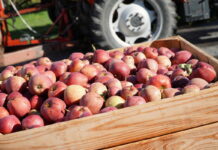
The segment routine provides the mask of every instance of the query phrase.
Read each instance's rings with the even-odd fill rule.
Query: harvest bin
[[[34,150],[48,149],[52,150],[57,149],[63,150],[72,149],[80,150],[91,149],[105,149],[103,148],[115,149],[174,149],[178,150],[183,149],[218,149],[218,87],[215,83],[213,87],[203,90],[199,93],[195,93],[180,95],[173,98],[169,98],[158,102],[153,102],[133,107],[126,108],[111,112],[96,115],[75,120],[68,121],[34,129],[27,130],[5,135],[0,135],[0,150],[6,150],[13,149],[20,150],[29,149]],[[179,36],[178,36],[151,42],[147,42],[139,45],[158,47],[165,46],[171,48],[177,48],[186,49],[201,60],[209,63],[214,66],[218,74],[218,61]]]

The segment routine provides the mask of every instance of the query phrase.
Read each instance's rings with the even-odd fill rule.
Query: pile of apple
[[[170,49],[165,47],[157,48],[140,46],[136,48],[132,47],[125,48],[123,52],[119,51],[106,51],[101,49],[91,52],[85,54],[81,53],[72,53],[69,58],[60,61],[52,62],[49,58],[44,57],[23,66],[8,66],[0,73],[0,133],[6,134],[22,130],[40,127],[46,125],[80,118],[116,110],[121,108],[144,104],[150,102],[157,101],[185,93],[198,92],[202,89],[207,88],[211,82],[215,80],[216,74],[214,69],[210,64],[200,61],[193,56],[189,51],[176,49]]]

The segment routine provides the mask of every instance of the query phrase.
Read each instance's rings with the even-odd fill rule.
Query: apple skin
[[[80,104],[81,106],[85,106],[89,108],[92,113],[95,114],[99,113],[99,112],[102,107],[104,103],[104,98],[96,93],[92,92],[90,92],[88,93],[82,97],[81,101],[80,99]]]
[[[138,50],[136,49],[138,48],[136,48],[132,46],[128,47],[127,46],[124,50],[124,55],[130,55]]]
[[[155,73],[150,70],[146,68],[141,68],[136,74],[137,81],[140,83],[142,83],[146,84],[149,80],[150,78],[156,75],[156,73]]]
[[[149,81],[148,80],[148,85],[152,85],[155,86],[160,89],[171,88],[172,87],[171,82],[169,77],[164,75],[158,74],[160,75],[158,75],[151,77]]]
[[[144,98],[146,102],[160,101],[161,99],[161,93],[160,89],[159,89],[156,87],[152,85],[149,85],[139,91],[139,94],[138,95]]]
[[[187,61],[187,64],[191,64],[192,68],[196,68],[197,65],[199,61],[198,59],[189,59],[191,60]]]
[[[48,92],[48,97],[54,97],[63,98],[64,94],[64,91],[67,87],[68,86],[64,83],[60,81],[55,82],[49,89]]]
[[[186,63],[192,56],[192,55],[189,51],[183,50],[184,51],[180,51],[175,53],[175,57],[173,57],[172,62],[172,64],[179,64]]]
[[[70,106],[69,110],[66,115],[65,118],[66,121],[76,119],[85,117],[93,115],[89,108],[84,106],[76,106],[78,105],[71,107]]]
[[[157,75],[158,74],[163,74],[164,75],[169,71],[168,68],[167,68],[164,66],[159,64],[158,67]]]
[[[107,87],[103,84],[99,82],[95,82],[91,84],[88,90],[90,92],[94,92],[102,96],[105,96],[107,92]]]
[[[1,119],[0,120],[0,133],[5,134],[7,134],[21,130],[21,123],[17,117],[13,115],[10,115],[5,117]]]
[[[208,85],[210,84],[205,80],[201,78],[194,78],[190,80],[189,85],[196,85],[201,89],[203,89]]]
[[[31,109],[34,109],[39,110],[42,104],[44,99],[41,97],[37,95],[35,95],[31,97],[29,101],[30,101]]]
[[[140,91],[144,86],[144,84],[140,83],[133,85]]]
[[[26,86],[26,80],[24,78],[16,76],[15,76],[8,78],[6,81],[6,89],[7,93],[12,93],[10,92],[18,91],[20,92],[24,90]]]
[[[200,88],[196,85],[192,84],[194,85],[188,85],[183,88],[183,93],[187,93],[196,92],[200,92]]]
[[[44,120],[38,115],[30,115],[28,116],[23,119],[21,125],[22,123],[22,128],[25,129],[29,129],[36,128],[44,126]]]
[[[8,95],[5,93],[0,93],[0,107],[4,106],[6,101],[6,99]]]
[[[53,71],[55,73],[56,77],[60,77],[61,75],[67,71],[67,66],[64,62],[60,61],[56,61],[58,62],[53,62],[51,66],[51,71]]]
[[[105,67],[101,64],[97,63],[92,63],[92,64],[98,71],[98,73],[102,71],[107,71]]]
[[[100,113],[104,113],[113,111],[117,110],[117,108],[112,106],[110,107],[106,107],[100,110]]]
[[[28,99],[24,97],[18,97],[12,100],[9,100],[7,104],[7,109],[8,109],[10,114],[13,115],[18,116],[16,117],[20,118],[26,115],[30,111],[31,107],[30,103]]]
[[[170,59],[166,56],[161,55],[156,58],[157,63],[166,67],[167,68],[168,68],[172,65]]]
[[[142,60],[146,59],[146,57],[143,52],[135,52],[130,55],[133,56],[135,64],[139,64]]]
[[[42,57],[38,59],[36,65],[39,66],[44,66],[49,70],[51,68],[52,62],[48,57]]]
[[[64,82],[65,84],[66,80],[71,73],[70,72],[66,72],[59,77],[59,81]]]
[[[73,72],[69,74],[65,81],[65,84],[69,86],[70,85],[80,85],[86,87],[88,83],[88,77],[81,73],[77,72]]]
[[[155,59],[158,55],[158,50],[155,48],[151,47],[147,47],[144,49],[144,53],[147,58]]]
[[[177,76],[182,76],[187,77],[188,75],[188,73],[182,69],[180,68],[176,68],[178,69],[173,70],[172,75],[171,74],[170,78],[173,79]]]
[[[133,56],[128,55],[126,57],[125,55],[122,59],[124,63],[125,62],[129,67],[131,71],[132,70],[136,69],[134,57],[133,59]]]
[[[109,80],[114,78],[113,74],[107,71],[102,71],[98,73],[95,78],[95,82],[99,82],[104,84],[109,81]]]
[[[36,66],[36,70],[37,69],[39,73],[42,73],[48,70],[47,69],[45,66],[39,65],[41,66]]]
[[[176,76],[172,81],[172,86],[175,88],[184,88],[188,83],[189,85],[189,81],[190,81],[187,77],[183,76]]]
[[[118,59],[122,59],[124,57],[124,53],[120,51],[116,50],[118,51],[113,51],[109,52],[110,57],[113,58]]]
[[[9,116],[9,113],[5,107],[0,107],[0,119],[5,118],[3,117]]]
[[[65,113],[66,105],[63,100],[59,99],[60,98],[51,97],[49,98],[43,102],[42,106],[41,107],[40,112],[44,119],[49,122],[58,122],[62,120],[63,120]]]
[[[3,70],[0,74],[0,80],[3,81],[9,78],[10,77],[14,76],[14,73],[10,70]]]
[[[9,70],[14,74],[16,74],[17,70],[16,67],[12,66],[8,66],[3,70]]]
[[[137,80],[136,75],[130,75],[127,77],[127,81],[132,83],[133,84],[137,84],[138,83]]]
[[[147,103],[146,102],[144,98],[140,96],[131,96],[133,97],[128,97],[126,101],[125,102],[124,107],[129,107],[139,105]]]
[[[164,47],[160,47],[158,50],[158,54],[161,55],[163,55],[169,58],[171,58],[175,56],[175,53],[168,48]]]
[[[122,108],[125,102],[125,101],[122,97],[118,96],[112,96],[110,97],[106,100],[105,107],[115,107],[119,109],[120,108]]]
[[[173,88],[167,88],[163,90],[162,94],[162,98],[170,98],[175,96],[181,93],[179,89]]]
[[[122,88],[130,86],[134,86],[132,85],[134,84],[128,81],[121,81]]]
[[[191,75],[191,78],[201,78],[207,81],[208,82],[209,82],[213,81],[216,77],[217,75],[215,69],[210,64],[203,62],[199,62],[196,66],[196,67],[193,71]]]
[[[146,68],[156,73],[158,69],[158,64],[156,60],[152,59],[144,59],[146,60],[142,60],[138,65],[137,68],[138,70],[142,68]]]
[[[74,60],[73,60],[69,67],[69,71],[72,72],[78,72],[87,64],[83,61],[85,60],[76,59]]]
[[[84,74],[86,77],[87,75],[87,77],[89,81],[95,78],[95,77],[98,73],[98,71],[96,67],[92,65],[85,65],[80,71],[80,73]]]
[[[99,50],[95,50],[93,58],[93,62],[103,64],[108,61],[111,57],[110,58],[109,52],[106,51],[101,49],[97,49]]]
[[[48,77],[45,75],[41,74],[37,74],[37,75],[31,77],[29,81],[29,90],[31,94],[36,95],[41,95],[45,93],[51,86],[53,84],[49,77]]]
[[[117,62],[111,63],[113,64],[109,67],[109,71],[113,74],[118,78],[121,79],[119,80],[125,79],[129,76],[130,72],[130,67],[125,63],[121,61]]]
[[[70,86],[69,86],[65,89],[64,94],[64,102],[69,106],[75,103],[79,102],[79,101],[86,93],[86,89],[83,87],[79,85],[72,85]]]
[[[10,93],[7,97],[7,101],[14,100],[14,99],[19,97],[23,97],[23,95],[19,92],[15,92],[17,91]]]
[[[57,79],[55,73],[52,71],[46,71],[40,74],[47,76],[52,82],[53,83],[55,83]]]
[[[70,55],[69,59],[73,61],[73,60],[78,59],[83,59],[84,58],[84,54],[79,52],[74,52]]]
[[[137,95],[138,91],[138,89],[136,87],[132,86],[127,86],[129,87],[124,87],[120,92],[120,96],[124,99],[126,100],[129,96],[130,97]]]
[[[39,72],[37,68],[35,67],[25,67],[27,68],[22,68],[21,73],[21,77],[22,77],[27,81],[29,81],[30,77],[35,76],[33,75],[39,74]]]

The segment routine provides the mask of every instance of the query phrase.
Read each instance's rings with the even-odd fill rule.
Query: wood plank
[[[186,94],[163,100],[163,101],[148,103],[143,105],[121,109],[116,111],[84,118],[47,126],[41,128],[28,130],[6,135],[0,136],[0,148],[5,150],[14,149],[19,150],[30,149],[34,150],[51,149],[97,149],[106,148],[154,137],[200,126],[218,121],[218,104],[217,100],[218,94],[218,87],[213,87],[202,91],[199,93]]]
[[[166,135],[159,137],[141,141],[124,145],[111,148],[104,150],[146,150],[150,149],[155,150],[200,150],[198,149],[207,150],[217,150],[218,148],[218,123],[207,125],[196,128],[183,131],[171,134]]]

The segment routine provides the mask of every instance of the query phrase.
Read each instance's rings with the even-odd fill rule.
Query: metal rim
[[[109,28],[112,35],[119,45],[123,46],[127,46],[146,41],[156,40],[160,35],[161,31],[163,28],[163,15],[162,15],[160,7],[152,0],[117,0],[113,6],[110,14],[109,15]]]

